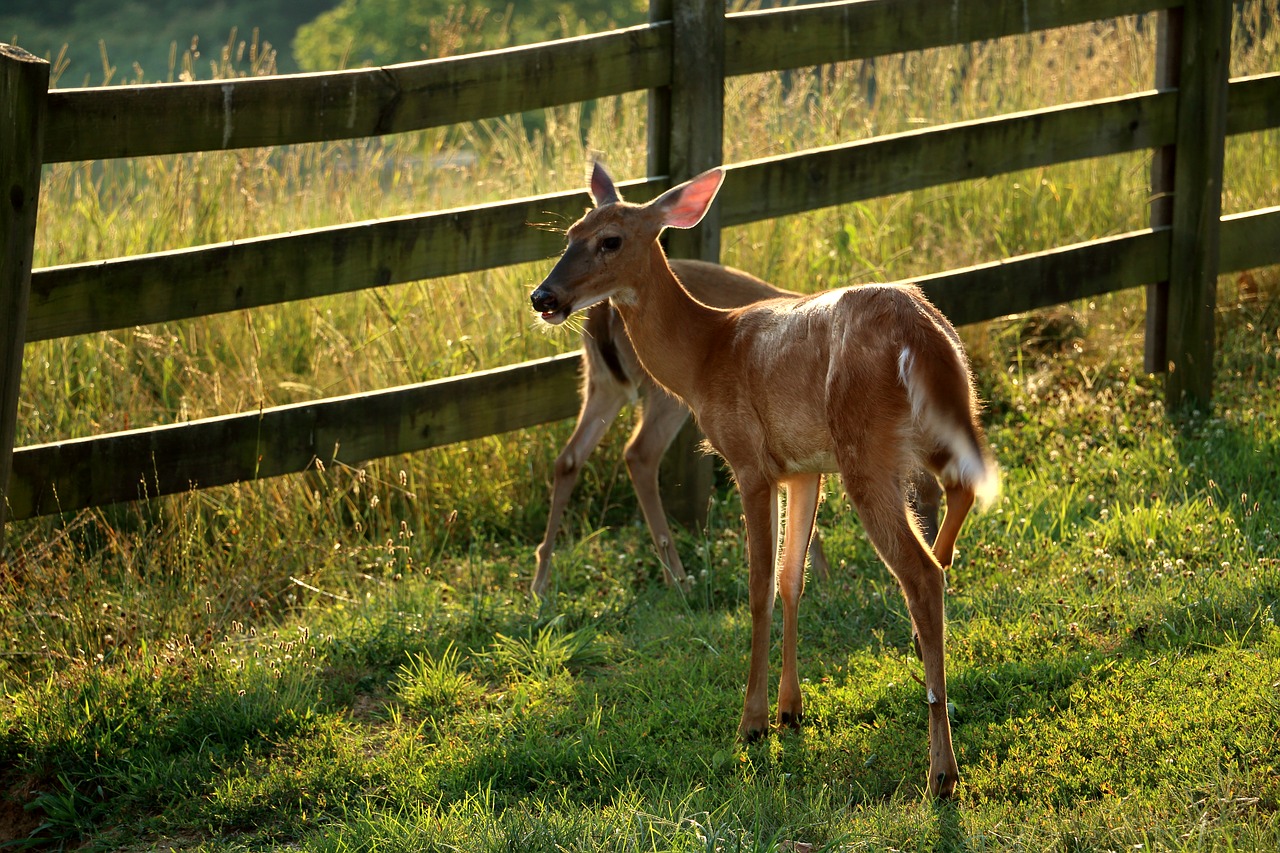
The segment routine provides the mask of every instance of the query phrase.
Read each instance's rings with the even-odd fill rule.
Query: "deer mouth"
[[[531,295],[531,303],[534,310],[538,312],[542,320],[551,325],[559,325],[566,321],[572,312],[572,305],[568,302],[563,302],[554,294],[544,289],[540,288]]]
[[[558,325],[563,323],[568,319],[570,312],[566,310],[559,310],[561,311],[543,312],[539,315],[542,321],[550,325]]]

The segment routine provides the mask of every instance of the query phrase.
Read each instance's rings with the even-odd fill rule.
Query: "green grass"
[[[552,600],[538,608],[525,595],[544,518],[551,463],[568,423],[409,456],[12,525],[4,533],[12,558],[0,588],[0,837],[26,845],[121,849],[784,851],[811,850],[1271,850],[1280,845],[1280,474],[1280,279],[1273,268],[1220,281],[1218,385],[1212,410],[1166,415],[1158,378],[1141,373],[1142,294],[1124,293],[965,330],[1006,486],[1001,501],[966,525],[948,593],[950,695],[962,782],[956,802],[935,806],[924,797],[926,713],[905,605],[834,483],[819,514],[834,577],[807,589],[800,630],[807,727],[746,747],[735,742],[750,631],[738,499],[722,479],[706,530],[678,542],[696,584],[687,596],[664,589],[621,464],[618,428],[585,471],[557,557]],[[344,297],[28,346],[19,427],[23,444],[210,415],[465,372],[573,348],[575,339],[538,330],[523,303],[543,264]],[[579,186],[587,147],[603,148],[621,177],[642,173],[643,102],[626,98],[549,115],[545,132],[528,142],[514,119],[378,142],[50,167],[43,192],[37,265],[65,263]],[[726,231],[724,259],[801,290],[866,279],[895,279],[1140,227],[1145,220],[1147,160],[1135,156],[1080,163],[850,206]],[[1125,21],[1114,31],[1087,28],[878,62],[874,104],[860,63],[784,80],[773,74],[733,81],[729,160],[1147,86],[1151,32]],[[1275,132],[1231,141],[1226,182],[1229,211],[1275,203]],[[1237,51],[1235,74],[1280,69],[1272,39]],[[426,168],[459,144],[483,153],[473,166]]]

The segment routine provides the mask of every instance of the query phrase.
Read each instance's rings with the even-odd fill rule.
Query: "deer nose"
[[[559,302],[555,295],[549,291],[539,287],[531,296],[531,301],[533,308],[541,313],[552,313],[559,309]]]

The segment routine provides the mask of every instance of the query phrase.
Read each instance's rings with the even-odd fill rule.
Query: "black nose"
[[[544,313],[552,313],[559,309],[559,301],[554,294],[539,287],[531,296],[531,302],[534,310]]]

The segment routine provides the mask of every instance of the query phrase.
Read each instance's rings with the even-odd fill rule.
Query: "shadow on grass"
[[[396,669],[410,654],[442,649],[448,641],[473,650],[492,648],[499,635],[533,637],[558,617],[525,604],[479,601],[463,619],[397,609],[336,642],[324,679],[273,710],[243,700],[244,683],[233,679],[200,692],[198,705],[184,711],[185,692],[156,705],[169,720],[167,738],[144,738],[134,730],[137,715],[117,710],[100,723],[105,735],[50,742],[42,755],[15,741],[50,777],[69,768],[83,784],[108,783],[103,795],[133,814],[256,784],[255,773],[278,781],[238,801],[198,807],[199,821],[225,829],[272,824],[287,836],[322,801],[335,813],[372,797],[400,809],[431,802],[444,809],[468,803],[484,790],[496,809],[600,809],[638,791],[650,809],[716,815],[717,831],[777,839],[802,826],[820,843],[839,838],[851,810],[919,799],[927,770],[927,707],[910,650],[910,627],[895,583],[879,568],[845,584],[812,587],[802,611],[800,656],[808,720],[799,735],[781,734],[746,748],[734,740],[746,670],[749,618],[730,592],[695,609],[657,586],[602,614],[571,606],[557,623],[563,631],[598,629],[622,638],[593,672],[544,677],[539,684],[494,683],[483,713],[397,720]],[[1172,600],[1112,632],[1119,642],[1104,649],[1080,640],[1052,646],[1040,657],[952,667],[949,688],[957,708],[954,731],[962,778],[959,803],[935,805],[927,835],[936,850],[965,850],[964,810],[969,803],[1051,801],[1067,806],[1106,795],[1116,776],[1080,765],[1107,760],[1108,740],[1080,744],[1051,733],[1081,722],[1078,706],[1102,690],[1120,706],[1147,701],[1125,680],[1138,665],[1202,655],[1216,625],[1260,626],[1267,616],[1259,602],[1280,600],[1280,583],[1274,570],[1253,584],[1223,583],[1191,603]],[[244,721],[228,728],[227,707],[242,709]],[[314,742],[307,747],[287,743],[298,730]],[[1055,762],[1071,765],[1072,776],[1053,777]],[[119,821],[123,812],[113,806],[98,825]],[[201,657],[191,657],[192,675],[204,671]],[[122,709],[142,694],[120,695]],[[1193,719],[1169,735],[1180,738]],[[317,722],[331,714],[346,722]]]

